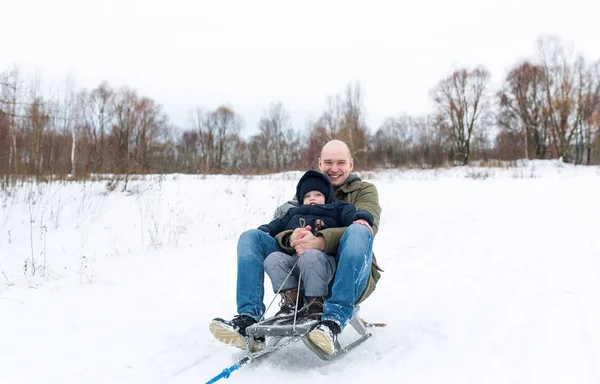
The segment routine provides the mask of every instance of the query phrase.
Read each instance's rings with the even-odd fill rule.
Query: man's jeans
[[[323,319],[336,321],[343,328],[351,317],[353,312],[355,302],[360,298],[366,288],[370,274],[372,255],[373,236],[367,227],[359,224],[354,224],[348,227],[341,239],[338,251],[336,256],[337,268],[334,279],[331,296],[325,302]],[[263,231],[256,229],[245,231],[240,237],[238,243],[237,307],[238,314],[251,316],[258,321],[265,312],[264,297],[264,259],[273,252],[280,251],[277,241]]]

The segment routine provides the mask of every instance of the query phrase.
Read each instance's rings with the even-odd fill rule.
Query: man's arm
[[[338,217],[340,221],[340,225],[345,227],[349,226],[354,222],[361,219],[365,221],[372,227],[374,219],[371,213],[365,210],[357,210],[355,206],[347,202],[341,201],[339,208]]]
[[[379,204],[378,193],[374,184],[364,182],[367,185],[357,192],[358,194],[354,202],[354,206],[359,210],[364,210],[369,212],[374,217],[372,229],[375,236],[377,232],[380,220],[381,208]],[[336,255],[341,238],[346,228],[346,227],[342,228],[335,228],[325,229],[317,233],[317,237],[322,237],[325,242],[325,246],[322,250],[326,253]]]
[[[289,254],[294,254],[296,251],[290,243],[292,234],[294,233],[294,230],[284,230],[274,237],[283,251]]]
[[[371,183],[367,183],[367,187],[360,191],[354,204],[357,210],[364,210],[370,213],[373,217],[373,225],[372,227],[375,235],[377,233],[379,225],[381,212],[381,206],[379,205],[378,192],[375,186]]]
[[[284,217],[290,210],[299,206],[300,205],[295,199],[291,200],[290,200],[276,208],[276,209],[274,213],[273,219],[279,219]]]

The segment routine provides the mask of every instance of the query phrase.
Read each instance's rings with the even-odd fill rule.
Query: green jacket
[[[374,222],[373,229],[375,234],[377,233],[380,219],[381,209],[379,202],[377,189],[372,183],[361,181],[357,175],[351,174],[346,181],[335,189],[335,199],[339,200],[343,200],[356,206],[357,210],[365,210],[371,213],[374,218]],[[316,236],[324,237],[326,244],[325,253],[336,256],[341,238],[347,227],[340,228],[330,228],[317,232]],[[374,290],[383,270],[378,267],[375,256],[373,253],[370,277],[365,291],[356,304],[358,304],[365,300]],[[275,238],[278,242],[281,248],[288,252],[293,253],[294,249],[289,246],[289,239],[293,231],[288,230],[278,234]]]

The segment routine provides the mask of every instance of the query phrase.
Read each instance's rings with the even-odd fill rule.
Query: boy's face
[[[304,205],[325,204],[325,196],[321,192],[314,190],[315,191],[310,191],[305,195],[303,199],[303,203]]]

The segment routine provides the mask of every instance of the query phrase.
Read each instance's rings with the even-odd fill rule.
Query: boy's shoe
[[[341,333],[341,329],[339,325],[335,322],[330,320],[324,320],[318,325],[309,333],[308,337],[311,342],[325,353],[329,355],[333,354],[335,350],[335,345],[337,340],[337,336]]]
[[[325,297],[310,297],[306,298],[307,302],[302,311],[306,311],[306,315],[310,317],[314,317],[319,318],[322,316]]]
[[[280,293],[281,299],[279,305],[281,309],[276,313],[274,317],[280,317],[293,316],[297,308],[301,309],[303,300],[302,296],[298,297],[298,290],[295,288],[289,289]],[[296,303],[297,297],[299,302],[297,306]]]
[[[241,349],[245,350],[247,349],[246,336],[247,338],[246,328],[257,323],[257,321],[251,317],[246,315],[237,315],[231,320],[226,320],[219,318],[213,319],[209,325],[209,330],[217,340],[229,345],[232,345]],[[264,345],[264,338],[254,341],[253,350],[252,352],[262,349],[262,345]]]

